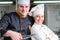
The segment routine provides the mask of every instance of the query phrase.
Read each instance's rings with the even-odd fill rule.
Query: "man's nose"
[[[25,11],[25,7],[23,7],[23,11]]]

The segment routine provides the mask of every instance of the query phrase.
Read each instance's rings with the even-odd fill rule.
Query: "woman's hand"
[[[51,40],[50,37],[47,37],[46,40]]]

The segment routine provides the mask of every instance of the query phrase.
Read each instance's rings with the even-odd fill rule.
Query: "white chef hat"
[[[16,0],[17,4],[30,4],[30,0],[17,0],[17,2]]]
[[[30,14],[31,12],[33,17],[37,15],[37,14],[41,15],[40,14],[44,15],[44,4],[40,4],[36,6],[31,9]]]

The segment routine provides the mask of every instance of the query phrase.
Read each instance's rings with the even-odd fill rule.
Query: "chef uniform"
[[[34,35],[30,38],[32,38],[32,40],[48,40],[46,39],[53,40],[59,40],[57,35],[50,29],[45,25],[44,24],[40,25],[41,24],[34,23],[31,29],[31,35]],[[33,17],[37,15],[37,14],[41,15],[40,14],[44,15],[44,4],[39,4],[39,6],[37,5],[38,6],[36,10],[32,11],[33,15]]]
[[[15,31],[21,33],[23,35],[30,35],[29,25],[30,27],[33,23],[33,18],[32,17],[28,15],[26,18],[22,18],[18,13],[19,12],[10,12],[12,13],[5,14],[0,21],[0,27],[3,29],[0,30],[1,32],[1,36],[2,36],[9,30]],[[24,4],[25,3],[26,4],[31,2],[28,0],[18,0],[18,4]],[[11,38],[9,37],[4,37],[4,40],[11,40]],[[26,38],[26,40],[27,40],[27,39]]]

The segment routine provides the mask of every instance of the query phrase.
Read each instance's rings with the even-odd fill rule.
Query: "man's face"
[[[44,20],[44,15],[41,15],[39,14],[35,16],[34,19],[37,24],[42,24]]]
[[[17,4],[17,9],[19,13],[23,16],[27,16],[28,12],[29,14],[30,5],[28,4]]]

